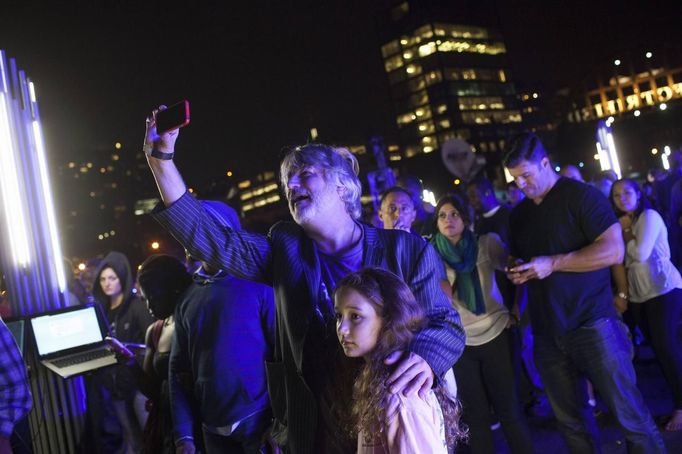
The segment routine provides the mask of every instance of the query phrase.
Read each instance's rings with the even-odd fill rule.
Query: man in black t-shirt
[[[573,453],[600,452],[593,416],[584,407],[585,399],[577,395],[582,375],[586,375],[598,390],[626,436],[629,450],[633,452],[665,452],[663,441],[636,385],[636,378],[630,355],[632,346],[613,308],[608,267],[623,260],[624,248],[619,224],[606,198],[597,190],[583,183],[561,177],[554,172],[540,140],[533,134],[522,134],[510,142],[505,165],[526,197],[512,212],[510,217],[511,239],[510,249],[515,262],[508,270],[508,276],[516,285],[527,284],[536,363],[563,436]]]

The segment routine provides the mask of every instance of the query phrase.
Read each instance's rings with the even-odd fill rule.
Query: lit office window
[[[431,121],[427,121],[420,123],[418,126],[418,132],[420,136],[424,136],[432,134],[435,132],[435,126],[433,122]]]
[[[435,42],[428,42],[428,43],[421,45],[418,49],[418,53],[420,57],[425,57],[432,54],[436,52],[437,48],[437,46]]]
[[[434,34],[433,35],[432,25],[431,27],[430,23],[419,28],[414,32],[414,36],[417,36],[426,39],[432,38]]]
[[[416,107],[421,106],[428,103],[429,102],[429,98],[426,91],[422,91],[410,96],[408,101],[410,106],[412,107]]]
[[[407,66],[406,65],[405,71],[408,75],[409,77],[413,77],[418,75],[422,73],[422,67],[419,65],[411,64]]]
[[[394,54],[398,53],[400,50],[400,46],[398,40],[394,40],[386,44],[381,48],[382,56],[385,58]]]
[[[442,52],[465,52],[494,55],[500,54],[506,52],[506,48],[502,42],[494,42],[484,43],[471,40],[463,40],[448,40],[442,41],[440,45],[438,45],[438,50]]]
[[[492,112],[465,112],[461,114],[463,123],[468,124],[479,124],[477,125],[486,124],[492,124]]]
[[[436,111],[438,114],[442,114],[446,112],[447,110],[447,105],[445,104],[441,104],[436,107]]]
[[[435,71],[430,71],[425,77],[426,85],[429,86],[439,82],[442,81],[442,73],[438,70],[433,70]]]
[[[408,81],[408,88],[410,92],[414,92],[422,90],[427,86],[426,81],[424,77],[422,76]]]
[[[386,72],[390,72],[403,66],[403,61],[401,56],[399,55],[395,55],[395,56],[387,58],[385,61],[385,70]]]
[[[469,97],[467,98],[459,98],[459,106],[460,110],[503,110],[505,107],[501,97]]]
[[[438,121],[438,125],[439,129],[443,130],[444,129],[448,129],[451,127],[451,123],[449,119],[445,118]]]

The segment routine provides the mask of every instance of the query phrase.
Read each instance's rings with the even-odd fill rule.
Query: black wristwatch
[[[153,157],[162,160],[169,160],[173,159],[174,153],[170,153],[162,152],[155,148],[153,148],[150,154]]]

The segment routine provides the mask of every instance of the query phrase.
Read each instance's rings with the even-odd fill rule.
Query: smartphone
[[[166,132],[184,127],[190,123],[190,116],[189,103],[187,100],[183,100],[163,110],[159,110],[156,114],[156,124],[157,134],[162,134]]]

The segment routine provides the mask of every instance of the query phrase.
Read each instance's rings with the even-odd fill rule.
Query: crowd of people
[[[157,135],[153,113],[148,119],[144,150],[163,200],[152,215],[186,249],[185,261],[169,255],[151,255],[140,267],[135,280],[125,255],[113,251],[93,265],[78,293],[89,290],[108,320],[120,363],[88,375],[88,438],[97,452],[206,453],[315,452],[401,453],[496,452],[492,431],[498,421],[511,453],[535,452],[526,412],[541,399],[547,399],[569,451],[576,453],[601,451],[593,406],[599,397],[624,434],[629,452],[665,453],[661,433],[636,385],[633,340],[638,329],[649,341],[673,394],[672,411],[662,430],[682,430],[682,357],[679,332],[682,307],[682,280],[679,269],[682,222],[682,160],[678,151],[671,156],[672,171],[647,185],[605,171],[586,184],[578,168],[567,166],[558,175],[538,137],[527,132],[509,140],[504,165],[515,180],[499,190],[482,174],[469,181],[464,191],[444,195],[434,208],[422,202],[414,180],[404,177],[381,195],[380,208],[373,219],[361,221],[359,163],[348,150],[312,143],[291,149],[281,162],[280,178],[294,222],[277,222],[266,235],[241,230],[238,214],[223,202],[197,200],[189,193],[173,160],[178,130]],[[140,344],[139,351],[122,346]]]

